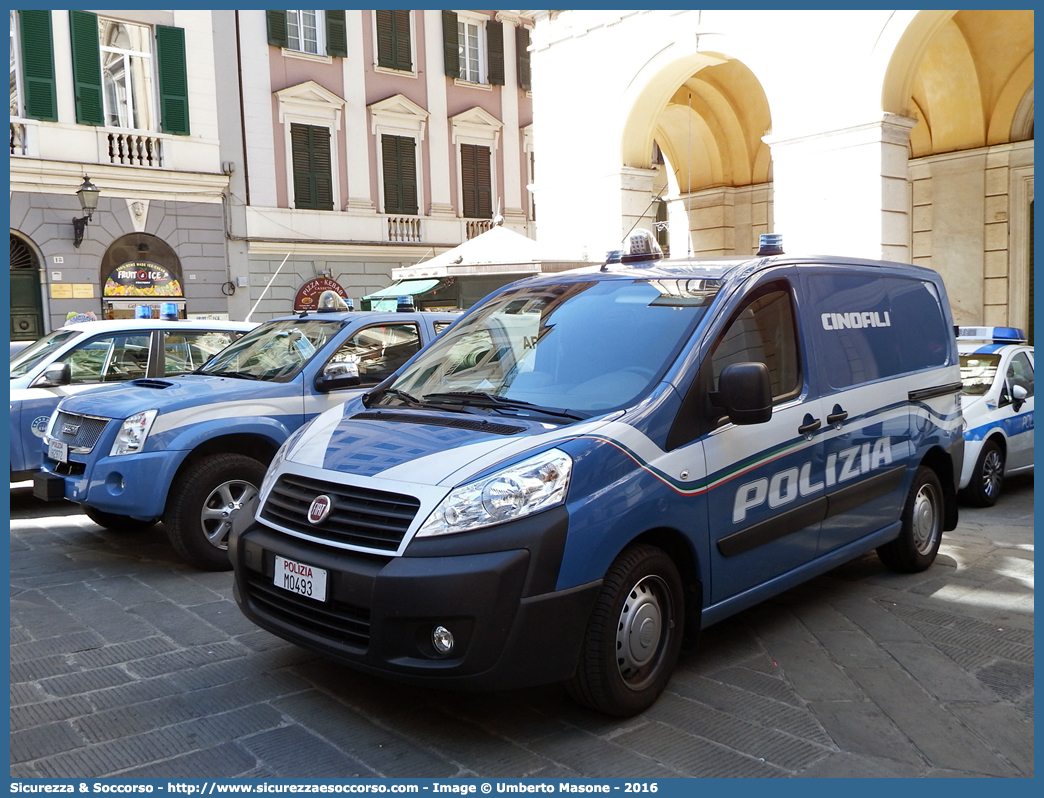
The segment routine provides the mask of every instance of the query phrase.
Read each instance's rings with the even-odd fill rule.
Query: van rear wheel
[[[189,467],[172,488],[164,519],[167,526],[168,536],[176,552],[187,562],[203,570],[230,570],[232,566],[228,556],[228,537],[235,516],[244,505],[257,494],[266,469],[264,464],[247,456],[236,454],[218,454],[204,457]]]
[[[572,698],[581,704],[610,715],[628,717],[642,712],[655,702],[666,686],[677,661],[684,631],[684,590],[677,568],[661,549],[647,544],[626,549],[609,568],[588,623],[576,671],[566,686]]]
[[[926,570],[934,562],[941,542],[943,520],[945,512],[942,488],[936,473],[931,469],[921,465],[916,472],[901,517],[901,531],[898,538],[876,549],[879,558],[886,567],[897,572],[912,573]]]

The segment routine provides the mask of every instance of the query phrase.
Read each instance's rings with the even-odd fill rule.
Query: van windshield
[[[509,414],[541,414],[577,419],[627,406],[649,391],[675,357],[719,291],[720,281],[700,279],[626,280],[612,279],[520,286],[500,294],[462,319],[422,352],[390,386],[374,396],[381,404],[438,405],[454,410],[453,405],[483,408]]]

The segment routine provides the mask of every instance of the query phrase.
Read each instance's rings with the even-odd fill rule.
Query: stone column
[[[774,232],[782,235],[785,252],[831,254],[910,262],[911,253],[910,190],[907,172],[909,133],[915,123],[914,119],[887,114],[882,121],[792,138],[780,133],[764,137],[772,154]]]

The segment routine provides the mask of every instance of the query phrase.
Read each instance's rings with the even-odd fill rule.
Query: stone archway
[[[43,304],[41,290],[41,260],[34,246],[20,236],[12,232],[10,238],[10,332],[11,340],[35,340],[44,334]]]
[[[1026,326],[1031,305],[1030,250],[1033,177],[1034,21],[1033,10],[966,10],[943,12],[918,12],[896,43],[881,86],[884,110],[906,115],[917,122],[910,132],[908,172],[911,184],[912,262],[939,270],[946,282],[957,324]]]
[[[671,61],[642,83],[642,91],[635,96],[623,132],[620,154],[625,167],[641,169],[656,168],[651,162],[655,150],[663,154],[663,167],[652,180],[652,191],[668,200],[671,253],[705,255],[744,254],[756,253],[759,234],[769,231],[771,224],[771,160],[768,147],[761,139],[771,129],[771,116],[765,91],[751,70],[743,62],[720,53],[699,52]]]

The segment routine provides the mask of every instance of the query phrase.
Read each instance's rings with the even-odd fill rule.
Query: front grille
[[[286,473],[279,479],[269,495],[260,517],[283,528],[337,544],[363,547],[385,551],[396,551],[420,506],[419,500],[414,497],[318,480]],[[328,495],[331,500],[331,511],[321,523],[313,524],[308,521],[309,508],[318,495]]]
[[[246,591],[248,599],[259,612],[286,625],[353,647],[366,650],[370,637],[370,613],[368,609],[337,601],[319,602],[282,589],[274,585],[271,580],[254,571],[246,571]]]
[[[60,411],[50,437],[68,444],[71,451],[79,453],[87,453],[91,452],[101,436],[110,419],[68,413]]]

